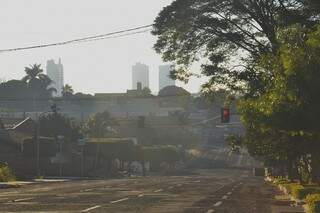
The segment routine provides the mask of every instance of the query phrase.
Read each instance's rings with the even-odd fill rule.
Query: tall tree
[[[108,111],[104,111],[104,112],[95,114],[91,117],[89,119],[84,126],[84,131],[89,137],[100,138],[106,137],[108,133],[113,132],[113,131],[112,127],[116,125],[117,123],[114,118],[112,118],[110,113]]]
[[[192,74],[188,71],[191,64],[196,61],[202,59],[202,73],[212,78],[203,86],[205,90],[209,91],[214,87],[219,86],[223,86],[229,89],[238,90],[252,96],[258,95],[264,92],[269,83],[274,77],[272,72],[263,72],[255,67],[262,55],[270,53],[277,53],[279,46],[276,35],[276,31],[280,27],[288,26],[295,23],[302,23],[308,25],[312,25],[317,18],[317,11],[312,9],[310,6],[311,1],[299,0],[263,0],[259,1],[247,0],[175,0],[171,5],[164,8],[154,22],[154,29],[152,33],[159,38],[154,46],[156,51],[162,55],[164,60],[176,62],[178,68],[172,72],[172,77],[187,81]]]
[[[74,93],[74,91],[71,85],[67,84],[62,88],[62,95],[63,97],[68,98],[72,97]]]
[[[78,139],[82,137],[81,133],[81,129],[79,125],[77,125],[75,121],[74,121],[70,118],[63,115],[57,112],[53,112],[53,113],[41,116],[39,119],[40,127],[40,131],[39,131],[41,136],[54,137],[58,137],[56,136],[61,135],[65,136],[67,142],[76,142],[77,140]]]
[[[299,25],[294,25],[290,27],[280,31],[278,35],[280,47],[278,53],[273,55],[267,55],[260,64],[262,69],[272,69],[275,74],[273,86],[263,95],[258,98],[243,100],[240,105],[240,112],[247,131],[245,144],[249,151],[253,156],[260,157],[264,160],[279,163],[285,163],[288,169],[292,168],[294,164],[300,164],[305,159],[311,158],[311,160],[306,160],[307,164],[313,163],[307,167],[312,168],[311,173],[312,180],[320,179],[320,159],[317,151],[320,147],[320,138],[318,120],[320,116],[320,71],[319,73],[320,61],[319,57],[320,51],[320,25],[314,29],[310,29]],[[305,165],[300,165],[300,169],[306,167]]]
[[[34,64],[29,67],[25,67],[25,71],[26,75],[27,76],[23,77],[22,81],[27,83],[29,88],[33,90],[34,95],[42,97],[49,97],[51,96],[53,92],[57,92],[55,88],[49,86],[52,84],[52,81],[47,75],[43,74],[43,69],[41,68],[41,64]]]

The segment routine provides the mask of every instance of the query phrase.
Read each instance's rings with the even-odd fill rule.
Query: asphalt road
[[[195,175],[181,176],[158,176],[108,180],[76,180],[59,183],[44,183],[33,185],[25,186],[21,188],[0,190],[0,212],[113,212],[127,212],[166,213],[175,212],[198,213],[228,212],[243,213],[257,212],[258,213],[271,212],[271,208],[273,201],[274,192],[273,188],[263,183],[261,178],[252,177],[249,171],[237,170],[197,170]]]

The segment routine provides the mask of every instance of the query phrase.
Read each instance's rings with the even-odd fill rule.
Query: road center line
[[[89,211],[102,207],[99,205],[95,206],[94,206],[81,211],[82,212],[89,212]]]
[[[26,201],[31,200],[35,198],[24,198],[22,199],[18,199],[12,201],[15,202]]]
[[[124,198],[119,200],[113,201],[109,202],[112,204],[122,202],[130,199],[128,198]]]
[[[216,203],[215,202],[214,206],[217,207],[221,205],[222,205],[222,201],[220,201]]]
[[[82,190],[85,192],[93,191],[95,189],[84,189],[86,190]]]
[[[155,193],[160,192],[164,191],[162,190],[164,189],[159,189],[154,191]]]
[[[233,193],[231,192],[226,193],[229,195],[230,195]]]

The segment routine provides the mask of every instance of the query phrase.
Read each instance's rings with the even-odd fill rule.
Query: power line
[[[54,46],[59,46],[73,44],[84,42],[92,42],[94,41],[108,39],[122,37],[136,34],[143,33],[150,31],[151,29],[146,30],[142,30],[142,29],[146,29],[152,27],[151,23],[150,25],[146,25],[127,29],[108,33],[92,36],[75,39],[64,41],[53,43],[37,45],[32,46],[20,47],[6,49],[2,49],[1,48],[0,53],[18,51],[34,49],[43,48]]]

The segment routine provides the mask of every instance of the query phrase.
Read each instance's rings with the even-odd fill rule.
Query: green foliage
[[[287,178],[281,177],[277,177],[273,179],[273,183],[277,185],[287,184],[291,183]]]
[[[41,69],[41,64],[35,64],[29,67],[25,67],[25,71],[26,75],[22,80],[23,82],[27,83],[29,89],[30,88],[31,89],[34,96],[35,97],[51,97],[52,93],[57,91],[54,88],[50,87],[52,81],[47,75],[43,74],[43,69]]]
[[[47,98],[51,97],[53,92],[57,92],[54,88],[50,88],[51,80],[48,76],[44,74],[40,64],[35,64],[30,67],[26,67],[25,70],[26,76],[21,80],[12,80],[5,82],[0,83],[0,97],[9,98]]]
[[[255,66],[262,56],[268,53],[276,53],[279,48],[277,37],[277,29],[297,23],[305,24],[309,26],[315,24],[310,20],[315,20],[316,14],[320,14],[307,1],[291,0],[286,0],[282,1],[276,0],[249,1],[219,0],[214,1],[210,0],[175,0],[168,6],[163,9],[155,20],[153,34],[157,36],[158,40],[154,46],[155,50],[160,53],[165,61],[174,61],[177,65],[171,76],[180,80],[187,81],[192,74],[189,72],[189,68],[194,62],[204,58],[206,62],[202,64],[202,74],[211,78],[204,86],[204,90],[210,90],[213,88],[221,86],[235,90],[239,90],[251,96],[255,96],[265,91],[265,86],[269,84],[273,77],[273,73],[268,70],[261,70]],[[241,57],[237,57],[240,53]]]
[[[283,183],[279,185],[284,188],[288,194],[291,194],[292,193],[292,189],[296,187],[296,186],[300,186],[299,185],[298,183]]]
[[[0,165],[0,182],[6,182],[15,181],[16,179],[16,178],[12,171],[8,166],[4,165]]]
[[[231,152],[235,153],[239,153],[241,148],[243,145],[243,140],[242,136],[238,135],[230,135],[226,138],[226,142],[227,141],[230,148]]]
[[[73,96],[74,92],[74,91],[71,85],[67,84],[62,88],[62,97],[67,98],[71,98]]]
[[[114,132],[113,131],[112,127],[118,124],[115,119],[111,117],[110,113],[108,111],[104,111],[104,112],[95,114],[91,117],[88,120],[83,127],[83,132],[90,137],[97,138],[101,138],[106,137],[110,132]]]
[[[58,135],[62,135],[65,137],[67,142],[74,142],[78,139],[82,137],[81,133],[81,129],[80,127],[76,122],[69,118],[59,113],[52,113],[41,116],[39,119],[40,125],[40,135],[43,136],[56,138]]]
[[[302,172],[311,172],[304,169],[308,167],[305,162],[308,162],[308,156],[311,156],[316,163],[315,156],[319,155],[314,151],[319,149],[319,131],[318,118],[320,115],[320,74],[319,70],[320,64],[319,56],[320,50],[320,26],[312,29],[303,27],[299,25],[294,25],[279,31],[278,35],[279,43],[279,52],[273,55],[269,54],[264,57],[260,64],[261,69],[270,69],[274,74],[273,80],[266,89],[266,92],[258,97],[244,99],[240,102],[239,111],[247,131],[244,143],[250,154],[268,163],[279,166],[284,165],[290,168],[293,164],[300,165]],[[317,167],[313,167],[313,171],[317,171]]]
[[[152,92],[149,87],[144,87],[142,90],[142,95],[145,96],[150,96]]]
[[[306,202],[308,209],[307,213],[320,213],[320,194],[311,194],[313,195],[308,195],[306,199]]]
[[[318,187],[305,187],[301,185],[296,185],[291,187],[291,191],[292,197],[296,199],[303,200],[309,195],[313,194],[317,194],[320,193],[320,188]]]

